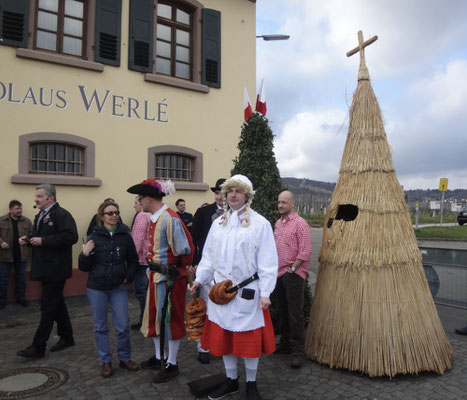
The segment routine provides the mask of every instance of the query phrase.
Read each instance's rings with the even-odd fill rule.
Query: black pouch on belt
[[[255,291],[254,289],[247,288],[243,288],[242,291],[241,298],[248,300],[250,300],[254,299]]]

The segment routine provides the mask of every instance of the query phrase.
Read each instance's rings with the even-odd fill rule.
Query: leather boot
[[[108,377],[112,376],[113,372],[111,362],[104,362],[102,366],[102,370],[101,374],[104,378],[108,378]]]

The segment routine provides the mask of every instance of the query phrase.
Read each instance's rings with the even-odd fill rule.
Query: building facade
[[[176,183],[177,193],[166,200],[171,208],[179,197],[186,199],[187,211],[193,213],[202,203],[213,201],[209,189],[219,176],[228,177],[235,156],[243,118],[243,86],[255,93],[255,1],[244,0],[0,0],[0,113],[2,122],[0,130],[0,208],[5,215],[11,198],[23,202],[23,214],[32,219],[35,213],[32,207],[35,186],[42,183],[51,183],[57,186],[57,200],[75,216],[81,238],[85,238],[87,227],[99,204],[107,197],[113,198],[120,204],[123,222],[130,224],[134,215],[132,195],[126,194],[126,188],[146,178],[170,178]],[[75,269],[73,278],[67,285],[67,294],[83,293],[85,276]],[[81,241],[73,247],[75,262],[81,249]],[[34,285],[30,285],[29,297],[37,297]]]

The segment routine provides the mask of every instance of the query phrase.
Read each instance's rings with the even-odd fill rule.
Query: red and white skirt
[[[236,332],[225,330],[215,323],[206,318],[201,341],[201,348],[208,350],[215,356],[220,356],[232,354],[236,357],[259,358],[262,353],[267,354],[272,354],[275,350],[275,339],[274,332],[269,310],[263,310],[265,326],[251,331]]]

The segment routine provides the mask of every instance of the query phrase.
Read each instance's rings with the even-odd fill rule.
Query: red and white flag
[[[252,117],[253,114],[251,104],[250,99],[247,92],[246,88],[244,88],[244,117],[245,121],[251,117]]]
[[[266,107],[266,103],[264,85],[263,87],[264,80],[262,79],[259,91],[257,95],[255,111],[261,113],[264,117],[266,114],[267,109]]]

